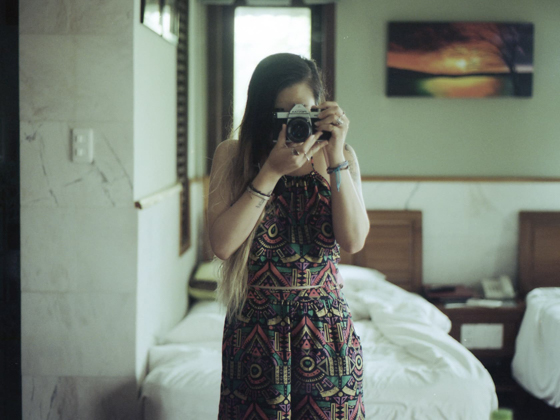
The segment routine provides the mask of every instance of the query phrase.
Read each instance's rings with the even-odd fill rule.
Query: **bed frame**
[[[560,287],[560,212],[532,212],[524,211],[519,214],[519,288],[522,298],[534,288],[543,287]]]

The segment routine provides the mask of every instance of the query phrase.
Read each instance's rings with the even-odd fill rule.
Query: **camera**
[[[321,111],[320,109],[309,111],[306,108],[303,104],[296,104],[290,111],[276,110],[274,114],[273,139],[277,140],[283,124],[286,124],[286,140],[299,143],[303,142],[310,136],[317,131],[314,123],[320,120],[318,116]],[[318,140],[328,140],[331,136],[331,132],[324,132]]]

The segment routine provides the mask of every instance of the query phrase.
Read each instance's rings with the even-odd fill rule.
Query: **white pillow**
[[[218,302],[212,301],[201,301],[193,304],[186,316],[159,341],[160,344],[182,344],[222,340],[225,317],[225,309]]]
[[[362,301],[362,294],[364,290],[377,290],[391,284],[386,281],[386,276],[382,273],[374,269],[344,264],[338,264],[340,280],[339,281],[343,286],[342,292],[345,297],[349,307],[352,317],[354,321],[370,319],[369,306]]]
[[[434,326],[446,332],[450,332],[451,324],[449,318],[436,307],[419,295],[409,292],[387,281],[384,274],[374,269],[349,265],[339,264],[339,271],[344,281],[343,293],[347,301],[354,320],[371,319],[372,305],[376,305],[376,308],[392,313],[395,318],[423,323]]]

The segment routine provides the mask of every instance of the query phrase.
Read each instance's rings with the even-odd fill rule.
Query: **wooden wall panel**
[[[370,230],[363,250],[353,255],[343,253],[341,262],[371,268],[375,268],[387,276],[387,280],[409,291],[419,292],[422,285],[422,212],[416,211],[390,210],[392,211],[368,211],[370,222]]]
[[[540,287],[560,287],[560,212],[519,212],[519,289],[523,296],[535,288]]]

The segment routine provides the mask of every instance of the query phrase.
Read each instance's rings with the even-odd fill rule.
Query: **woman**
[[[229,140],[220,144],[216,151],[211,172],[208,217],[211,245],[216,256],[224,261],[220,298],[228,307],[223,340],[222,376],[219,419],[364,419],[365,413],[362,398],[362,351],[346,302],[339,289],[338,276],[339,247],[352,254],[363,248],[369,225],[361,191],[359,169],[356,154],[345,142],[350,120],[335,102],[325,102],[320,74],[314,62],[292,54],[276,54],[263,59],[256,68],[249,85],[247,105],[240,129],[239,140]],[[321,111],[315,124],[317,131],[303,142],[291,142],[286,139],[286,124],[282,128],[277,139],[273,139],[274,110],[290,111],[295,104],[303,104],[307,110]],[[325,132],[331,133],[328,141],[318,139]]]

